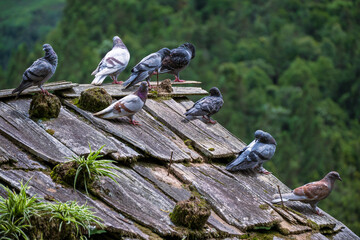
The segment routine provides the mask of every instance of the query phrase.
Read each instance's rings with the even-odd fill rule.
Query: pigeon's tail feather
[[[131,76],[123,83],[124,89],[126,89],[134,85],[135,83],[135,81],[138,75],[138,73],[135,73],[131,74]]]
[[[272,200],[272,203],[280,203],[282,198],[283,203],[284,202],[291,201],[297,201],[306,200],[306,197],[304,196],[300,196],[296,195],[293,193],[284,193],[286,194],[282,194],[280,198],[280,196],[279,194],[275,194],[274,197],[275,199]]]
[[[106,119],[112,119],[117,117],[119,116],[114,114],[112,105],[110,105],[110,106],[98,112],[93,114],[93,116],[95,116]]]
[[[231,171],[244,170],[249,168],[248,164],[244,161],[246,159],[244,158],[240,155],[239,157],[234,160],[226,166],[226,170]]]
[[[125,86],[125,90],[126,89],[148,78],[149,77],[149,73],[147,71],[143,71],[141,72],[137,72],[132,74],[129,79],[124,82],[123,86]]]
[[[104,80],[105,79],[107,75],[99,75],[95,77],[91,84],[96,85],[101,85]]]
[[[96,75],[98,72],[98,68],[97,68],[90,74],[92,75]]]
[[[23,81],[19,86],[12,91],[12,94],[16,93],[17,92],[18,92],[16,96],[16,100],[19,97],[22,92],[23,91],[28,88],[32,86],[33,84],[30,82],[25,82]]]

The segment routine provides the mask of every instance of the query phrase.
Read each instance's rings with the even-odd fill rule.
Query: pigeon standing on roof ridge
[[[156,70],[156,73],[161,66],[161,64],[163,59],[170,54],[170,49],[166,48],[162,48],[162,49],[143,58],[136,66],[132,68],[131,72],[132,72],[131,76],[123,83],[124,89],[126,89],[142,81],[146,80],[149,88],[151,87],[149,81],[149,80],[151,76]]]
[[[312,207],[313,211],[319,215],[322,215],[320,210],[317,206],[318,202],[328,197],[332,190],[334,186],[335,181],[338,180],[342,181],[342,180],[338,172],[334,171],[331,171],[321,180],[309,183],[295,189],[290,193],[282,194],[281,197],[277,194],[274,197],[276,198],[272,200],[272,203],[280,203],[281,201],[285,202],[290,201],[300,201],[304,203],[308,203]]]
[[[123,42],[120,37],[116,36],[113,39],[113,47],[104,57],[100,62],[97,67],[92,73],[91,75],[95,75],[95,77],[91,84],[96,85],[101,85],[104,80],[108,75],[112,79],[114,84],[122,84],[122,81],[116,81],[119,75],[127,66],[129,62],[130,58],[130,54],[127,48]]]
[[[270,134],[266,132],[261,130],[257,130],[254,135],[255,135],[255,139],[241,151],[238,157],[226,166],[226,170],[231,171],[236,171],[250,169],[258,169],[258,172],[266,174],[271,174],[263,167],[263,163],[271,159],[275,153],[276,147],[276,142],[274,138]]]
[[[185,112],[185,115],[187,119],[197,116],[203,116],[208,122],[209,123],[215,124],[217,122],[213,120],[212,121],[211,116],[219,111],[223,105],[224,101],[222,95],[220,91],[217,87],[212,87],[209,91],[210,95],[202,98],[196,102],[195,102],[193,106]]]
[[[22,77],[22,81],[18,87],[12,91],[13,94],[18,92],[16,98],[18,98],[22,91],[32,86],[36,85],[40,88],[42,93],[49,95],[47,91],[43,89],[42,85],[48,80],[52,77],[56,70],[58,62],[58,57],[50,44],[44,44],[43,49],[45,52],[45,56],[36,60],[30,67],[26,69]]]
[[[145,103],[147,98],[148,90],[147,84],[144,82],[142,82],[137,90],[133,93],[128,95],[113,103],[108,107],[99,112],[92,114],[95,116],[106,119],[112,119],[125,116],[129,118],[131,124],[135,125],[139,125],[139,123],[133,119],[134,114],[135,114],[141,110]]]
[[[164,58],[162,62],[162,64],[158,72],[160,74],[165,73],[169,73],[175,75],[175,82],[183,82],[186,80],[180,80],[179,76],[179,72],[186,68],[189,64],[191,60],[195,57],[195,47],[193,44],[189,43],[185,43],[176,48],[171,50],[169,55]]]

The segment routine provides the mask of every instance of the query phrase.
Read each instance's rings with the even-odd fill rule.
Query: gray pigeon
[[[105,56],[100,62],[96,69],[92,73],[91,75],[95,75],[95,79],[93,80],[91,84],[96,85],[101,85],[104,80],[108,75],[112,79],[114,84],[122,84],[122,81],[116,81],[119,75],[127,66],[130,59],[130,54],[127,48],[121,39],[116,35],[113,39],[113,48]]]
[[[146,101],[148,92],[148,88],[146,83],[142,82],[136,92],[126,96],[119,100],[113,103],[108,107],[101,111],[93,114],[95,116],[106,119],[112,119],[120,117],[126,116],[130,119],[130,123],[134,125],[139,125],[138,121],[133,120],[133,115],[140,111],[144,105]]]
[[[158,71],[159,68],[164,57],[170,54],[170,50],[167,48],[162,48],[162,49],[143,58],[131,71],[132,73],[128,80],[126,80],[123,84],[124,88],[126,89],[132,86],[141,81],[146,80],[148,83],[149,88],[151,87],[149,81],[150,78],[154,71]]]
[[[255,139],[247,146],[241,151],[239,156],[229,164],[226,166],[226,170],[230,171],[234,171],[250,169],[258,169],[259,173],[269,174],[271,173],[263,168],[263,163],[272,158],[275,152],[276,148],[276,142],[274,138],[268,133],[258,129],[255,133]]]
[[[318,202],[328,197],[332,190],[334,186],[335,180],[339,180],[342,181],[339,174],[335,171],[331,171],[322,179],[318,181],[309,183],[303,186],[299,187],[295,189],[290,193],[282,194],[280,199],[280,194],[276,194],[274,200],[272,200],[272,203],[281,203],[281,197],[283,202],[292,201],[299,201],[310,204],[314,212],[318,214],[318,215],[322,215],[319,208],[317,206]]]
[[[210,96],[207,96],[195,102],[193,106],[185,112],[185,115],[188,119],[197,116],[203,116],[208,122],[209,123],[215,124],[217,122],[210,118],[210,116],[218,112],[222,106],[224,102],[221,93],[218,88],[214,87],[210,89]]]
[[[22,91],[32,86],[36,85],[40,88],[42,93],[49,95],[47,91],[43,89],[42,85],[54,75],[57,66],[58,60],[57,55],[50,44],[44,44],[43,49],[45,52],[45,56],[36,60],[29,68],[27,68],[23,75],[21,84],[17,88],[12,91],[13,94],[18,92],[16,98],[18,98]]]
[[[183,44],[177,48],[171,50],[170,54],[163,59],[162,64],[158,72],[160,74],[165,73],[169,73],[175,75],[175,82],[183,82],[186,80],[180,80],[179,76],[179,72],[186,68],[189,64],[191,60],[195,57],[195,48],[193,44],[189,43],[185,43]]]

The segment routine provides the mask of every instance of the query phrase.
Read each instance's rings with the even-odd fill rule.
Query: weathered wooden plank
[[[169,213],[176,204],[133,170],[125,167],[121,167],[121,171],[115,171],[120,177],[115,179],[120,183],[120,185],[116,183],[108,178],[103,178],[92,188],[92,193],[112,207],[125,215],[147,227],[153,231],[163,236],[168,236],[178,234],[173,228],[173,225],[169,217]]]
[[[199,87],[173,87],[173,92],[169,93],[162,93],[161,96],[172,97],[181,97],[191,95],[206,95],[209,93],[206,91]],[[107,84],[100,86],[103,88],[113,97],[120,98],[128,95],[134,92],[136,88],[124,89],[121,85],[111,84]],[[81,84],[81,85],[71,88],[73,89],[63,91],[62,90],[60,94],[64,97],[73,98],[80,97],[81,92],[90,88],[92,88],[96,87],[96,86],[89,84]],[[150,92],[148,96],[153,98],[154,94]]]
[[[241,150],[232,148],[230,143],[224,140],[222,136],[218,136],[215,132],[207,130],[213,126],[203,127],[198,127],[196,123],[187,121],[183,114],[185,112],[185,108],[174,100],[164,100],[160,102],[150,99],[148,99],[144,107],[148,111],[166,126],[172,130],[182,138],[185,140],[190,139],[194,147],[200,151],[205,155],[210,158],[215,158],[234,157]]]
[[[196,84],[200,84],[203,82],[190,80],[185,80],[185,82],[177,82],[171,81],[171,85],[181,85]],[[157,81],[150,81],[150,85],[153,86],[157,86]],[[139,83],[138,83],[134,86],[138,86],[141,84]],[[160,83],[164,80],[159,80],[159,85]],[[132,87],[135,88],[137,87]]]
[[[148,154],[160,160],[169,161],[171,152],[173,152],[173,161],[189,161],[192,159],[183,149],[188,149],[183,142],[183,148],[182,150],[178,145],[179,143],[175,144],[172,140],[171,136],[166,135],[166,127],[159,123],[151,116],[143,110],[137,113],[134,117],[134,119],[140,122],[140,126],[130,125],[127,118],[121,118],[112,120],[108,120],[95,117],[90,113],[79,108],[67,101],[63,102],[76,111],[96,126],[103,130],[116,136]]]
[[[343,229],[336,234],[332,236],[332,239],[335,240],[360,240],[360,237],[358,236],[348,228],[346,227],[343,228]]]
[[[108,136],[108,139],[112,140],[112,141],[115,145],[118,151],[110,154],[110,156],[114,159],[118,161],[122,161],[130,163],[134,162],[139,158],[144,157],[144,156],[133,149],[129,147],[114,137],[110,136]]]
[[[192,193],[184,188],[182,183],[172,174],[168,174],[168,169],[159,165],[139,163],[131,167],[143,177],[149,180],[168,196],[169,196],[177,202],[189,199]],[[227,235],[234,236],[239,236],[243,234],[240,230],[228,224],[218,216],[215,212],[211,211],[211,214],[209,218],[207,223],[213,227],[217,230]]]
[[[270,206],[275,208],[276,207],[269,202],[273,199],[273,195],[278,193],[278,189],[277,186],[279,186],[282,193],[287,193],[292,191],[284,184],[271,174],[269,175],[260,174],[255,172],[250,171],[240,172],[231,173],[225,170],[225,166],[214,166],[220,171],[242,184],[245,187],[251,191],[265,202],[270,203]],[[320,230],[324,229],[328,229],[334,231],[338,231],[339,228],[341,228],[338,221],[328,214],[324,212],[324,216],[320,216],[313,212],[311,208],[308,204],[304,204],[300,202],[288,202],[284,204],[297,212],[301,213],[301,216],[295,213],[290,211],[285,211],[280,208],[276,208],[276,210],[279,214],[285,218],[290,215],[293,218],[299,223],[306,224],[308,219],[314,222],[319,226]]]
[[[201,117],[197,118],[199,119],[190,120],[197,126],[205,131],[210,132],[212,132],[217,141],[225,142],[230,148],[231,145],[231,149],[236,152],[240,152],[247,144],[246,144],[241,140],[235,136],[233,134],[220,124],[209,124],[205,123],[205,120]],[[185,98],[186,99],[181,99],[178,101],[185,109],[189,109],[193,106],[194,102]],[[171,104],[170,102],[164,101],[167,104]]]
[[[53,82],[47,83],[43,85],[43,88],[48,91],[52,91],[61,90],[70,89],[77,86],[79,84],[66,81],[62,81],[58,82]],[[15,94],[11,94],[14,89],[3,89],[5,90],[0,90],[0,98],[4,98],[14,96],[16,96],[16,92]],[[22,95],[26,95],[38,92],[41,90],[36,86],[33,86],[25,90],[20,94]]]
[[[256,227],[267,226],[267,227],[276,225],[283,219],[270,208],[262,208],[259,206],[266,203],[251,192],[241,183],[237,181],[213,167],[207,164],[193,165],[186,167],[181,164],[173,164],[171,168],[178,177],[185,181],[194,185],[201,195],[203,195],[216,213],[228,223],[237,227],[244,231],[244,230],[253,229]]]
[[[48,169],[40,163],[36,161],[34,161],[30,155],[26,153],[13,143],[6,138],[0,134],[0,165],[1,163],[1,158],[2,156],[7,158],[12,167],[14,167],[20,169],[25,169],[29,170],[36,169]],[[2,168],[4,168],[3,165]]]
[[[39,171],[33,171],[11,170],[6,171],[0,169],[0,179],[5,182],[10,186],[19,189],[21,180],[25,182],[29,181],[29,185],[31,188],[26,192],[31,196],[35,196],[46,199],[53,199],[61,202],[72,201],[76,201],[80,204],[86,204],[91,207],[95,214],[103,219],[107,231],[120,234],[126,236],[135,236],[144,239],[148,239],[148,236],[141,232],[134,224],[131,220],[127,219],[123,216],[107,206],[103,203],[97,200],[94,200],[78,191],[64,187],[59,184],[54,183],[50,177],[44,173]]]
[[[18,144],[29,152],[45,161],[49,162],[53,164],[61,163],[66,161],[66,157],[70,157],[76,154],[69,149],[56,139],[54,138],[43,129],[40,127],[33,121],[24,115],[18,112],[17,110],[2,102],[0,102],[0,132],[5,136]]]
[[[93,151],[98,149],[102,146],[105,145],[101,152],[102,155],[107,155],[115,152],[121,158],[132,157],[133,153],[128,156],[127,152],[132,151],[122,152],[121,149],[113,141],[109,139],[103,134],[97,130],[91,125],[81,120],[73,113],[62,107],[58,116],[59,117],[39,122],[37,124],[49,132],[53,132],[52,136],[53,136],[78,155],[89,155],[89,143],[91,146]],[[31,99],[20,99],[13,101],[9,101],[8,104],[16,109],[24,115],[28,116],[28,110],[30,106]],[[123,148],[126,148],[124,144]]]

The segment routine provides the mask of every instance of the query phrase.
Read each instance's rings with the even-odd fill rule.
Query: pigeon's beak
[[[338,180],[342,181],[341,177],[339,175]]]

